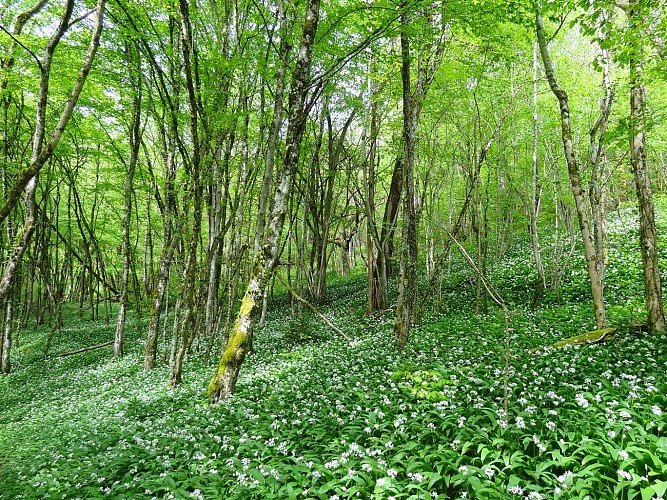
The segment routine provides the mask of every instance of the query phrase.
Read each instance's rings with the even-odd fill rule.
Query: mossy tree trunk
[[[310,83],[309,73],[312,56],[312,49],[319,19],[320,0],[308,0],[301,41],[293,76],[288,103],[288,125],[284,160],[277,182],[264,245],[256,255],[254,268],[245,291],[237,317],[230,334],[228,342],[208,387],[209,402],[214,404],[224,399],[234,392],[239,373],[252,342],[252,328],[261,311],[261,304],[277,261],[280,236],[283,228],[292,182],[298,163],[301,140],[305,126],[306,110],[306,98]]]

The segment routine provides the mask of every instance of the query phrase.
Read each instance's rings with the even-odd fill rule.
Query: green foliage
[[[422,370],[410,371],[400,370],[392,373],[392,379],[397,382],[409,394],[417,398],[424,399],[434,402],[445,401],[443,391],[447,386],[455,384],[456,375],[448,375],[440,371],[432,370]]]
[[[38,328],[22,332],[22,350],[16,356],[17,372],[0,379],[0,495],[4,498],[228,498],[232,499],[297,498],[443,499],[454,498],[551,498],[650,499],[667,492],[667,437],[663,415],[667,408],[667,338],[618,335],[604,344],[573,345],[535,355],[534,349],[590,330],[590,308],[580,297],[587,297],[586,276],[578,271],[568,275],[565,298],[578,297],[569,303],[549,299],[533,314],[515,300],[510,321],[509,414],[503,412],[503,320],[496,310],[478,317],[466,312],[472,299],[459,291],[467,282],[464,275],[450,276],[444,284],[447,314],[429,313],[429,319],[413,330],[411,342],[400,356],[395,351],[392,314],[364,317],[358,313],[366,295],[364,274],[331,283],[331,299],[318,307],[356,340],[352,346],[307,314],[299,320],[291,318],[286,294],[275,297],[266,327],[256,331],[255,349],[241,375],[238,394],[214,408],[205,403],[210,368],[190,359],[183,387],[168,388],[166,368],[145,372],[140,369],[144,323],[128,330],[126,358],[112,362],[108,349],[44,360],[39,355],[48,329]],[[629,284],[641,279],[641,269],[630,250],[636,246],[636,231],[627,231],[629,214],[621,213],[621,220],[610,221],[612,247],[608,285],[611,321],[639,319],[642,290]],[[60,352],[110,339],[113,326],[76,320],[74,310],[65,309],[65,325],[56,344]],[[511,283],[531,270],[527,246],[515,248],[493,274],[499,291],[526,288]]]

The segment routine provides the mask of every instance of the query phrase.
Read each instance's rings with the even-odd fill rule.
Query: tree
[[[630,163],[635,183],[639,208],[640,234],[640,244],[643,266],[648,328],[650,332],[663,332],[665,328],[665,316],[660,275],[653,198],[646,153],[646,92],[643,74],[644,57],[643,53],[645,28],[652,14],[651,8],[660,7],[644,4],[636,0],[629,0],[626,10],[629,26],[629,35],[630,43],[627,63],[630,71]]]
[[[142,130],[141,123],[142,88],[143,84],[141,76],[141,63],[140,54],[137,47],[131,42],[126,44],[125,48],[129,78],[132,88],[132,112],[129,127],[130,156],[127,162],[127,171],[124,183],[124,208],[122,226],[122,242],[123,264],[119,302],[119,307],[114,340],[114,357],[121,357],[123,353],[123,335],[129,291],[129,285],[132,262],[132,251],[130,237],[130,231],[134,193],[133,183],[140,151]]]
[[[58,122],[46,143],[46,115],[49,96],[49,87],[51,76],[51,67],[54,53],[64,34],[71,26],[70,21],[74,5],[74,0],[68,0],[58,26],[46,45],[42,59],[39,63],[40,71],[40,80],[38,101],[33,136],[33,145],[29,166],[18,177],[7,194],[0,210],[0,223],[5,220],[18,202],[22,192],[25,188],[26,218],[23,229],[18,237],[12,254],[5,267],[0,285],[0,301],[4,299],[10,288],[14,274],[29,243],[35,227],[36,207],[34,199],[38,173],[52,155],[71,117],[93,63],[99,43],[103,22],[105,0],[99,0],[95,9],[96,19],[85,58],[69,97],[61,113]],[[17,24],[25,22],[20,15]]]
[[[309,73],[315,36],[319,19],[320,0],[308,0],[306,6],[305,19],[288,101],[288,125],[284,160],[277,182],[264,243],[255,257],[255,264],[240,307],[239,312],[227,345],[220,359],[215,373],[208,386],[209,401],[214,404],[224,399],[235,391],[236,381],[251,342],[253,324],[258,316],[258,306],[263,298],[271,276],[277,264],[279,244],[279,238],[282,232],[293,177],[299,158],[299,151],[306,118],[306,99],[310,82]]]
[[[570,107],[568,94],[558,84],[549,52],[542,18],[540,2],[536,2],[535,16],[536,34],[547,80],[552,91],[558,100],[561,118],[561,135],[571,188],[575,203],[584,249],[593,300],[594,314],[596,323],[598,328],[604,328],[606,324],[605,309],[603,294],[603,281],[598,269],[597,258],[591,234],[589,218],[582,186],[579,165],[575,154],[570,115]]]
[[[25,217],[22,229],[16,233],[11,252],[5,265],[0,283],[0,303],[4,303],[14,283],[16,273],[36,227],[38,215],[36,193],[40,170],[52,156],[69,122],[94,61],[99,44],[103,23],[105,0],[98,0],[95,10],[95,18],[87,51],[78,74],[60,114],[58,121],[47,139],[47,109],[49,105],[52,63],[54,54],[64,35],[75,23],[80,22],[81,18],[71,21],[75,1],[68,0],[55,30],[45,46],[42,58],[37,59],[40,75],[35,118],[32,136],[32,149],[28,166],[18,174],[11,187],[6,192],[0,211],[0,224],[6,219],[19,202],[22,193],[24,193],[25,209]],[[16,35],[20,34],[26,21],[40,11],[45,2],[38,2],[37,6],[18,15],[12,37],[13,42],[17,42]],[[3,345],[3,370],[9,373],[9,360],[11,345],[11,337],[5,329],[5,341]],[[15,44],[11,43],[9,57],[2,61],[3,72],[10,70],[13,65]],[[11,322],[11,305],[5,313]],[[6,72],[2,85],[6,88]]]
[[[648,329],[652,332],[665,331],[665,318],[658,258],[658,251],[652,190],[646,151],[646,136],[648,129],[646,100],[645,67],[652,58],[648,54],[658,55],[664,42],[660,28],[664,13],[658,2],[630,0],[626,3],[598,1],[583,4],[588,16],[583,24],[586,33],[598,41],[602,49],[602,66],[606,96],[603,102],[600,120],[591,128],[591,158],[594,170],[602,168],[605,150],[601,141],[594,147],[595,137],[604,135],[607,121],[603,117],[608,116],[612,98],[608,77],[610,58],[609,51],[614,51],[615,62],[629,70],[629,108],[628,125],[630,165],[635,184],[639,213],[640,235],[640,246],[643,270]],[[614,10],[619,8],[624,12],[627,23],[619,25],[613,21]],[[594,184],[591,189],[591,200],[596,199],[604,211],[604,200]],[[597,232],[604,232],[604,214],[597,214]]]

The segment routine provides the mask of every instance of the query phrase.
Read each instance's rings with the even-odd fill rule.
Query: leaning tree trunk
[[[636,187],[639,209],[640,231],[640,240],[644,277],[646,306],[647,310],[647,325],[650,332],[661,332],[665,330],[665,316],[662,298],[661,280],[658,262],[657,242],[652,191],[646,156],[645,137],[645,102],[646,94],[642,76],[641,59],[637,53],[641,48],[634,47],[633,56],[630,62],[630,83],[631,89],[630,112],[630,121],[632,125],[630,140],[630,161]],[[630,0],[628,12],[629,22],[633,28],[640,24],[638,0]]]
[[[561,88],[557,82],[550,57],[544,32],[543,22],[538,2],[536,9],[536,34],[547,79],[551,89],[559,103],[561,117],[562,139],[571,188],[575,202],[583,244],[588,273],[592,291],[595,320],[598,328],[604,328],[606,321],[602,279],[598,272],[597,257],[591,235],[588,212],[581,183],[578,163],[574,151],[570,118],[569,98],[566,92]]]
[[[219,361],[217,369],[209,384],[208,391],[210,403],[214,404],[224,399],[235,391],[236,382],[243,362],[251,344],[253,323],[257,318],[261,303],[278,257],[278,244],[284,222],[292,181],[299,159],[299,149],[305,126],[305,102],[310,82],[309,73],[313,45],[319,19],[320,0],[308,0],[301,41],[293,76],[288,105],[289,118],[284,161],[277,183],[264,244],[256,255],[254,268],[243,298],[240,309],[227,345]]]
[[[23,192],[51,157],[71,117],[93,63],[99,43],[106,0],[98,0],[96,7],[96,21],[85,58],[67,101],[62,110],[58,121],[48,141],[44,142],[46,134],[46,118],[51,64],[56,47],[65,33],[71,26],[70,21],[74,5],[73,1],[69,0],[66,5],[65,12],[56,31],[47,44],[40,66],[40,87],[37,106],[37,117],[34,125],[35,129],[33,137],[33,153],[28,167],[18,176],[0,208],[0,223],[4,220],[18,203]],[[5,297],[12,277],[3,275],[3,280],[0,286],[0,299]]]
[[[374,277],[375,281],[374,310],[382,311],[388,308],[389,303],[388,283],[391,270],[391,260],[394,250],[394,243],[393,241],[397,223],[398,214],[403,190],[403,178],[404,162],[403,158],[396,158],[395,165],[386,202],[382,225],[379,238],[377,242],[377,254],[375,261]]]

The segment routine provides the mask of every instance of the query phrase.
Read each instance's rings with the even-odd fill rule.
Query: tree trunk
[[[219,361],[217,369],[208,386],[209,401],[214,404],[224,399],[234,392],[238,376],[251,342],[253,323],[256,319],[259,305],[267,288],[278,257],[279,238],[282,232],[292,181],[298,162],[300,145],[306,120],[305,103],[310,81],[309,74],[312,55],[312,49],[319,19],[320,0],[308,0],[306,7],[306,15],[289,97],[288,109],[289,119],[284,160],[274,196],[265,242],[256,256],[252,275],[247,286],[236,321],[231,332],[227,346]]]
[[[403,183],[405,191],[403,202],[403,221],[401,245],[400,273],[398,287],[398,296],[394,332],[400,349],[404,348],[408,341],[410,329],[417,292],[417,263],[418,259],[417,236],[417,217],[415,207],[414,161],[414,152],[420,107],[418,100],[422,97],[423,88],[418,85],[413,96],[411,89],[410,58],[410,44],[407,31],[408,17],[407,11],[401,15],[401,24],[402,86],[404,155],[403,168]],[[423,79],[420,66],[419,82]]]
[[[600,282],[604,287],[605,268],[607,261],[607,229],[606,194],[607,190],[606,181],[606,141],[605,137],[613,99],[609,70],[610,66],[610,57],[607,49],[601,46],[602,77],[602,84],[604,92],[604,96],[601,102],[599,117],[589,131],[589,153],[591,168],[591,180],[589,188],[589,197],[592,211],[593,229],[593,237],[596,255],[596,266]],[[609,22],[605,13],[599,22],[604,23]],[[598,27],[598,35],[602,41],[602,29]]]
[[[404,158],[397,158],[395,164],[387,200],[385,206],[385,210],[379,238],[376,249],[377,250],[375,274],[375,301],[374,310],[383,310],[387,309],[389,303],[388,292],[388,283],[391,272],[391,262],[394,252],[394,238],[403,189],[404,173]]]
[[[190,118],[190,134],[192,145],[190,172],[192,179],[189,195],[193,197],[193,219],[190,239],[183,277],[183,301],[185,308],[181,329],[181,343],[176,357],[170,371],[170,385],[175,386],[180,384],[182,375],[182,366],[185,355],[196,333],[196,299],[197,255],[202,222],[202,206],[203,190],[200,171],[201,155],[198,126],[199,118],[196,90],[194,80],[195,76],[196,52],[192,35],[189,14],[189,6],[186,0],[179,0],[179,16],[181,25],[182,49]]]
[[[67,30],[71,27],[70,20],[74,5],[73,0],[68,0],[66,5],[65,12],[56,31],[49,41],[40,65],[41,72],[37,111],[37,118],[35,122],[35,132],[33,136],[33,153],[29,167],[18,176],[0,208],[0,224],[6,218],[18,202],[24,190],[51,157],[70,119],[93,63],[98,47],[103,24],[104,11],[106,0],[98,0],[96,7],[96,19],[85,59],[70,93],[69,97],[62,110],[57,124],[50,137],[48,143],[44,144],[45,132],[45,120],[47,108],[51,64],[56,47]],[[0,299],[6,295],[7,290],[4,284],[0,288]]]
[[[561,117],[562,139],[571,188],[575,202],[583,244],[588,273],[590,279],[596,325],[598,329],[605,327],[606,323],[603,293],[603,283],[598,273],[597,258],[591,235],[588,212],[580,179],[579,168],[574,150],[570,120],[569,96],[558,84],[556,79],[548,50],[539,3],[536,7],[536,34],[545,70],[545,74],[551,89],[559,103]]]
[[[276,88],[274,94],[274,104],[273,117],[267,141],[266,162],[260,193],[256,232],[254,242],[254,255],[258,254],[265,235],[267,204],[273,181],[276,152],[278,138],[283,122],[283,99],[285,87],[285,76],[289,52],[291,48],[289,42],[289,29],[292,25],[288,21],[285,8],[282,1],[278,1],[277,6],[280,18],[280,46],[278,56],[280,60],[275,76],[276,82]]]
[[[643,81],[642,68],[641,47],[633,47],[633,56],[630,61],[630,120],[631,124],[630,149],[630,161],[635,183],[639,208],[640,234],[640,242],[644,277],[648,332],[663,332],[665,328],[665,315],[662,297],[661,280],[658,261],[657,241],[652,190],[646,155],[645,135],[646,121],[646,91]],[[644,21],[640,21],[639,0],[629,0],[628,16],[631,27],[635,29],[635,37],[639,36],[641,30],[637,27]]]
[[[5,374],[9,374],[11,371],[11,359],[12,337],[12,326],[14,314],[13,307],[13,302],[9,296],[7,301],[6,299],[3,309],[4,317],[1,340],[2,346],[0,346],[0,373]]]
[[[368,152],[364,156],[364,164],[362,168],[364,187],[364,198],[366,217],[366,240],[368,293],[367,310],[369,315],[374,313],[378,308],[378,290],[379,286],[376,273],[377,265],[374,252],[375,247],[379,248],[379,234],[376,226],[375,201],[376,165],[378,161],[378,144],[379,126],[377,97],[378,93],[378,83],[371,75],[369,79],[370,107],[370,129],[367,136]],[[371,47],[369,74],[374,75],[377,68],[373,47]]]
[[[540,196],[539,175],[538,142],[539,132],[538,109],[538,52],[539,48],[536,41],[533,47],[533,96],[533,141],[531,195],[529,214],[530,220],[530,231],[531,245],[537,273],[537,282],[534,296],[531,308],[535,310],[540,296],[542,292],[546,287],[546,283],[544,267],[542,261],[537,222],[540,210]]]
[[[133,183],[141,141],[141,130],[140,126],[141,116],[142,83],[141,78],[141,67],[138,52],[132,43],[127,43],[126,48],[130,81],[134,91],[132,116],[129,127],[130,149],[130,154],[124,186],[124,209],[122,225],[122,240],[123,266],[120,289],[119,307],[115,332],[113,353],[116,358],[123,356],[123,336],[128,298],[129,279],[131,270],[132,261],[130,235],[133,197]]]

